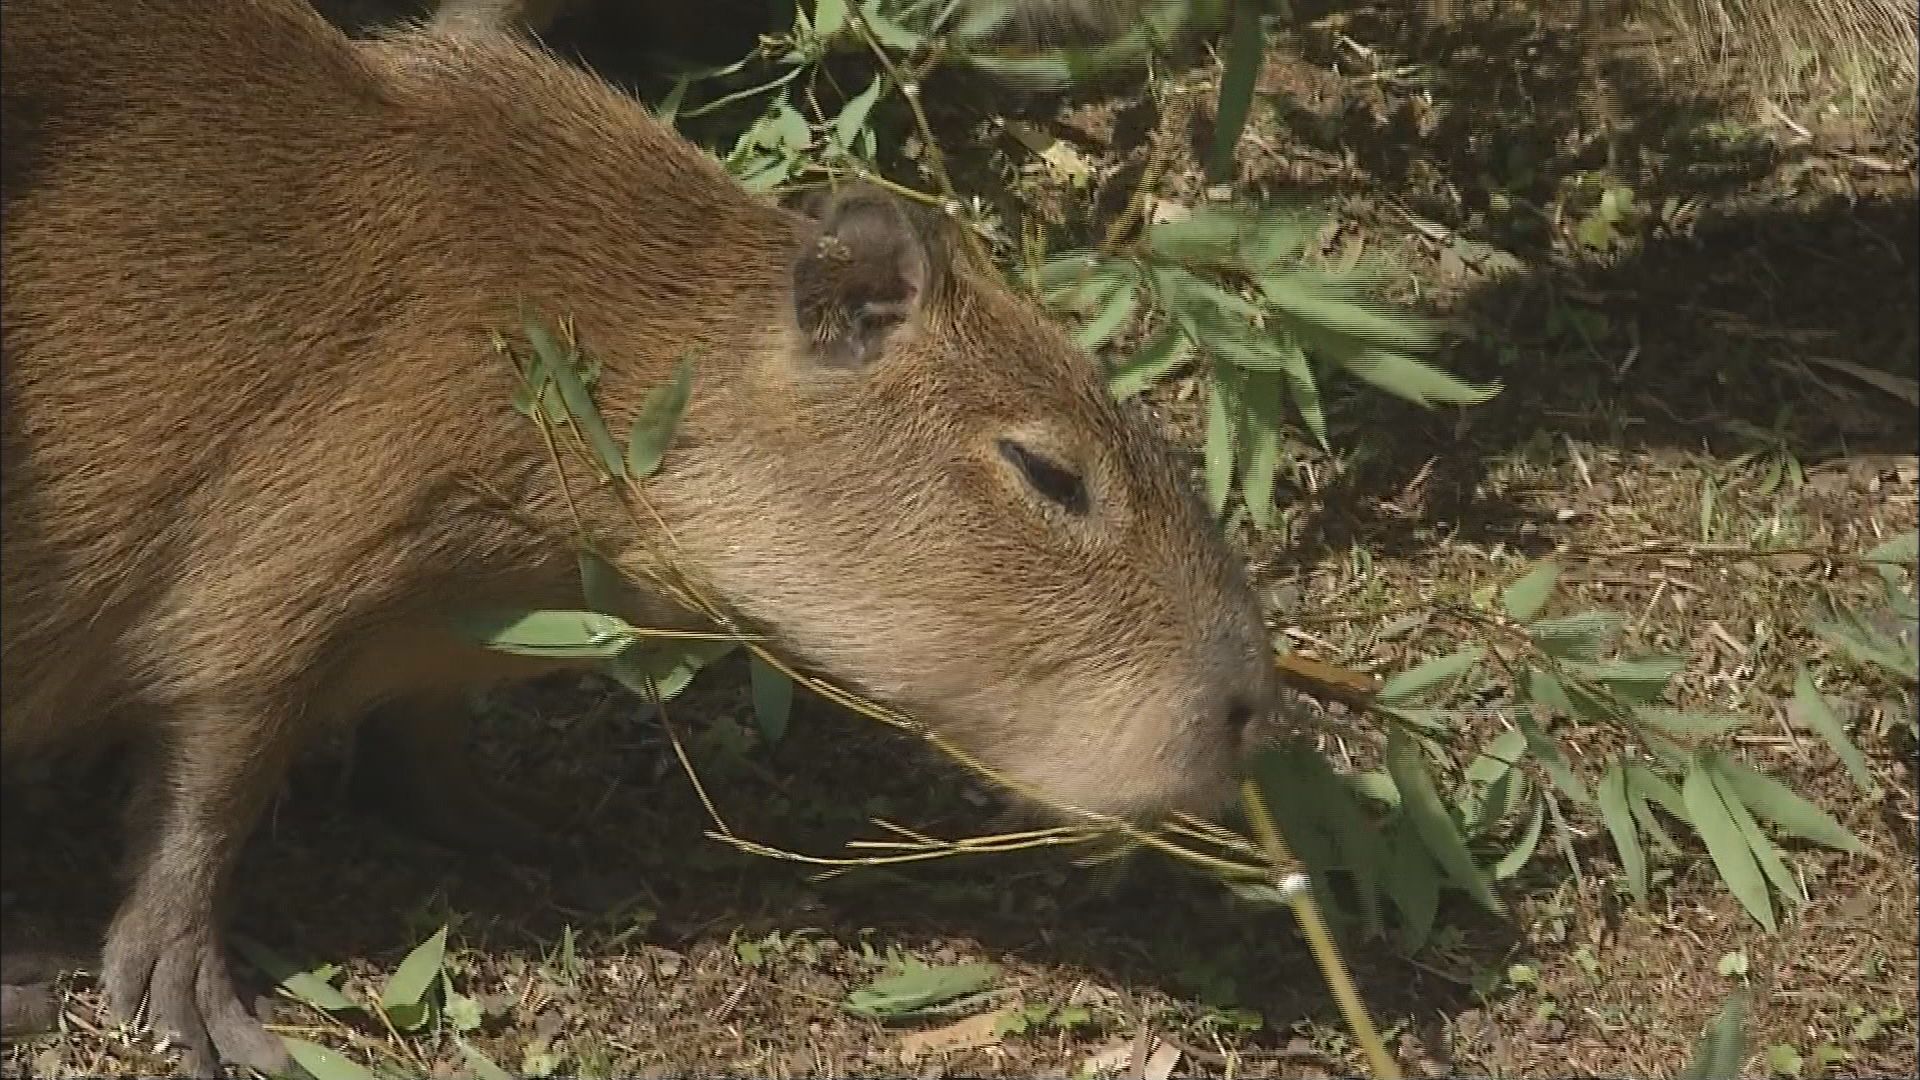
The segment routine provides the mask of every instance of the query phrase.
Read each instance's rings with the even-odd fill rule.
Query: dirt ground
[[[1343,224],[1327,247],[1386,259],[1397,296],[1451,318],[1462,334],[1444,366],[1506,388],[1484,407],[1423,411],[1330,379],[1331,455],[1301,440],[1282,486],[1282,526],[1246,542],[1279,632],[1307,654],[1358,670],[1391,672],[1452,647],[1428,633],[1393,631],[1395,609],[1512,580],[1527,559],[1558,551],[1579,599],[1630,614],[1629,641],[1688,655],[1679,695],[1765,719],[1729,745],[1810,796],[1868,843],[1871,857],[1791,849],[1809,900],[1769,934],[1746,916],[1696,847],[1637,909],[1614,888],[1614,852],[1598,820],[1571,818],[1572,862],[1548,842],[1510,885],[1504,926],[1448,902],[1436,940],[1413,957],[1383,945],[1345,949],[1361,994],[1409,1076],[1672,1076],[1734,986],[1755,992],[1746,1076],[1917,1076],[1915,692],[1845,665],[1805,629],[1819,599],[1864,596],[1866,576],[1816,555],[1715,558],[1707,542],[1857,553],[1914,525],[1920,501],[1916,410],[1872,375],[1920,376],[1920,241],[1913,118],[1873,122],[1820,95],[1766,106],[1649,77],[1658,49],[1616,57],[1613,103],[1600,110],[1552,31],[1501,22],[1421,37],[1385,16],[1355,16],[1274,46],[1239,157],[1243,190],[1325,196]],[[485,701],[482,746],[493,769],[567,815],[547,861],[533,868],[456,857],[371,820],[338,796],[339,761],[316,754],[247,852],[236,896],[236,929],[304,968],[337,964],[347,996],[372,1000],[413,946],[447,925],[447,982],[478,1009],[465,1041],[515,1075],[1010,1076],[1138,1070],[1134,1076],[1319,1077],[1367,1070],[1290,918],[1234,908],[1219,885],[1152,856],[1089,869],[1046,850],[840,873],[746,853],[717,842],[658,715],[595,678],[566,677]],[[754,724],[743,666],[707,673],[668,712],[720,813],[737,836],[821,856],[879,834],[874,815],[944,837],[988,830],[996,799],[910,739],[803,697],[784,741],[765,746]],[[1217,64],[1201,61],[1158,104],[1082,100],[1031,116],[1098,166],[1089,199],[1003,139],[954,137],[989,149],[955,166],[1015,177],[1026,203],[1066,228],[1123,198],[1155,140],[1178,151],[1157,193],[1175,203],[1200,197],[1193,145],[1205,146]],[[111,911],[110,800],[80,783],[26,792],[17,808],[40,842],[8,871],[9,902],[84,944]],[[107,1022],[91,979],[72,976],[60,1034],[7,1044],[6,1076],[156,1075],[170,1059],[149,1037]],[[388,1075],[477,1075],[447,1031],[414,1034],[262,992],[277,1027]],[[884,1025],[841,1008],[894,957],[1000,964],[999,997],[975,1012]],[[1826,745],[1783,719],[1796,664],[1806,664],[1845,716],[1882,796],[1863,798]],[[1583,246],[1581,228],[1602,169],[1653,216],[1612,253]],[[1177,377],[1152,392],[1166,421],[1191,436],[1197,413],[1192,383]],[[1382,734],[1332,711],[1349,747],[1363,754]],[[1484,64],[1525,56],[1497,80]],[[1024,1032],[1000,1019],[1032,1005]]]

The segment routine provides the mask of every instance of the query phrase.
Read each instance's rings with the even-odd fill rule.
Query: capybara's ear
[[[890,335],[920,312],[927,302],[933,262],[923,230],[917,228],[908,211],[895,197],[869,185],[856,185],[827,196],[818,211],[817,220],[790,272],[794,313],[814,359],[827,367],[862,368],[877,359]]]

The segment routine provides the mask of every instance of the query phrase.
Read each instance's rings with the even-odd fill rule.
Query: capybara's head
[[[943,221],[867,186],[834,195],[803,230],[772,319],[788,328],[718,408],[728,429],[706,420],[692,467],[726,503],[706,513],[681,508],[704,578],[737,611],[767,628],[799,659],[906,710],[1040,800],[1125,817],[1217,808],[1251,733],[1276,710],[1275,672],[1257,604],[1240,564],[1191,486],[1187,468],[1136,407],[1115,401],[1094,361],[1042,312],[964,255]]]

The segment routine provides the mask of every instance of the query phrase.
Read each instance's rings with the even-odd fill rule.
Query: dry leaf
[[[900,1039],[899,1054],[904,1062],[910,1063],[929,1053],[947,1052],[974,1048],[997,1043],[1000,1038],[996,1029],[1000,1020],[1009,1010],[1001,1009],[993,1012],[971,1016],[945,1027],[904,1033]]]
[[[1132,1057],[1132,1040],[1124,1038],[1115,1038],[1105,1044],[1082,1063],[1081,1070],[1082,1074],[1114,1073],[1127,1067]]]
[[[1141,1074],[1145,1080],[1167,1080],[1178,1063],[1181,1056],[1180,1050],[1172,1044],[1163,1042],[1158,1044],[1146,1062],[1146,1066]]]
[[[1007,131],[1074,186],[1082,186],[1092,178],[1093,167],[1088,159],[1070,144],[1018,121],[1004,121]]]

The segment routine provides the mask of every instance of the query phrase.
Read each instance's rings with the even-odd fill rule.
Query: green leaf
[[[1914,636],[1908,635],[1905,641],[1863,621],[1852,611],[1841,609],[1838,620],[1817,622],[1810,627],[1818,636],[1857,663],[1881,669],[1907,682],[1920,681],[1920,649]]]
[[[1355,375],[1423,404],[1433,401],[1483,401],[1491,396],[1395,350],[1426,350],[1440,343],[1436,325],[1409,311],[1389,309],[1366,296],[1358,282],[1343,281],[1319,271],[1299,268],[1257,276],[1256,286],[1269,303],[1294,317],[1296,329]]]
[[[876,74],[867,88],[850,100],[832,123],[833,140],[844,151],[850,151],[856,136],[865,126],[872,108],[878,99],[887,82],[887,76],[882,72]]]
[[[656,692],[660,701],[671,700],[681,692],[701,670],[737,647],[737,642],[725,639],[671,638],[625,650],[606,663],[604,671],[630,691],[650,701]]]
[[[1801,1076],[1805,1063],[1801,1055],[1793,1045],[1785,1043],[1778,1043],[1769,1047],[1767,1053],[1770,1074],[1797,1078]]]
[[[484,1023],[484,1014],[479,1002],[472,998],[455,992],[443,969],[442,976],[442,991],[445,1016],[456,1032],[467,1032],[475,1030]]]
[[[1527,699],[1546,705],[1552,714],[1602,726],[1613,719],[1613,710],[1584,683],[1578,680],[1562,680],[1559,675],[1543,667],[1529,667],[1527,673],[1525,687]]]
[[[1765,877],[1779,893],[1791,903],[1796,905],[1804,899],[1797,881],[1786,865],[1776,844],[1761,828],[1734,785],[1730,783],[1726,770],[1727,760],[1720,755],[1709,752],[1701,758],[1711,773],[1716,788],[1724,798],[1729,812]]]
[[[1137,280],[1121,280],[1104,298],[1103,306],[1097,315],[1074,333],[1075,340],[1083,349],[1094,350],[1109,341],[1132,316],[1139,307],[1140,291]]]
[[[314,972],[301,970],[262,943],[238,933],[230,933],[229,940],[244,957],[283,990],[297,999],[328,1012],[339,1012],[360,1008],[359,1003],[348,997],[326,978]]]
[[[1281,264],[1299,260],[1310,245],[1328,224],[1323,212],[1302,206],[1289,207],[1271,207],[1262,213],[1243,236],[1241,246],[1242,260],[1251,270],[1272,272],[1280,269]]]
[[[663,124],[669,127],[673,127],[686,92],[693,80],[689,77],[683,76],[674,81],[673,85],[654,110],[655,117]]]
[[[1471,385],[1424,362],[1403,354],[1375,348],[1353,350],[1325,350],[1329,356],[1354,375],[1395,396],[1422,406],[1439,404],[1464,406],[1484,403],[1498,394],[1501,388],[1498,383],[1481,386]]]
[[[426,1017],[425,1000],[427,991],[441,971],[448,929],[444,926],[410,952],[388,981],[381,995],[381,1006],[399,1027],[409,1030],[417,1028]]]
[[[1213,367],[1215,376],[1208,388],[1208,415],[1204,451],[1204,473],[1209,506],[1216,517],[1224,511],[1231,488],[1234,459],[1234,445],[1229,383],[1231,375],[1225,365],[1215,363]]]
[[[1715,781],[1711,770],[1696,756],[1683,784],[1682,793],[1691,823],[1704,842],[1712,859],[1730,890],[1752,916],[1770,932],[1776,932],[1777,927],[1767,885],[1748,840],[1741,830],[1728,803],[1729,792],[1722,791]]]
[[[887,48],[898,52],[911,53],[925,43],[924,37],[907,29],[882,12],[882,0],[865,0],[860,6],[861,16],[876,39]]]
[[[1518,841],[1503,857],[1494,864],[1492,871],[1495,880],[1506,880],[1518,872],[1532,857],[1537,848],[1546,816],[1546,805],[1543,797],[1534,801],[1533,812]]]
[[[1216,185],[1233,179],[1237,145],[1249,115],[1265,51],[1265,35],[1262,25],[1262,4],[1244,2],[1234,4],[1217,104],[1213,147],[1207,165],[1208,181]]]
[[[1505,730],[1489,742],[1483,750],[1465,770],[1464,777],[1468,782],[1484,786],[1492,784],[1502,775],[1510,771],[1520,760],[1526,749],[1527,741],[1525,733],[1517,728]]]
[[[513,1080],[512,1075],[494,1062],[483,1052],[463,1039],[456,1036],[456,1040],[476,1080]]]
[[[530,312],[524,319],[526,336],[543,365],[543,370],[553,381],[572,422],[580,431],[610,474],[617,479],[624,474],[625,463],[616,443],[603,422],[584,382],[575,368],[575,358],[561,352],[558,345]]]
[[[1417,743],[1398,726],[1388,726],[1386,765],[1402,797],[1402,808],[1435,859],[1453,881],[1490,912],[1501,915],[1504,909],[1473,857],[1440,797]]]
[[[1630,808],[1627,774],[1618,761],[1611,762],[1599,784],[1597,795],[1598,806],[1603,822],[1611,835],[1620,859],[1623,877],[1637,905],[1646,905],[1649,885],[1646,858]]]
[[[1483,647],[1474,645],[1444,656],[1424,661],[1389,678],[1376,693],[1376,700],[1387,703],[1398,703],[1408,701],[1425,691],[1444,683],[1448,683],[1463,676],[1475,666],[1486,655]]]
[[[1659,803],[1675,820],[1691,825],[1692,818],[1681,792],[1665,779],[1645,766],[1637,763],[1628,763],[1625,768],[1629,790],[1639,797]]]
[[[1628,659],[1618,659],[1584,664],[1575,662],[1569,669],[1602,684],[1610,692],[1624,701],[1639,704],[1650,704],[1663,697],[1672,678],[1686,667],[1685,658],[1658,656]]]
[[[317,1080],[376,1080],[374,1073],[331,1049],[309,1041],[282,1035],[281,1039],[293,1061]]]
[[[1403,945],[1410,952],[1419,950],[1429,938],[1437,914],[1441,876],[1428,846],[1420,835],[1403,821],[1393,832],[1391,872],[1387,876],[1387,891],[1400,915],[1399,922]]]
[[[1278,343],[1277,353],[1290,395],[1303,423],[1322,449],[1328,449],[1326,422],[1315,376],[1305,353],[1292,335],[1283,333]]]
[[[1535,645],[1549,656],[1562,661],[1596,661],[1624,624],[1624,620],[1612,612],[1593,610],[1563,617],[1535,621],[1528,626],[1528,632]]]
[[[478,612],[458,614],[453,621],[458,632],[492,649],[517,655],[562,659],[603,660],[617,656],[643,637],[640,631],[615,616],[589,611],[555,609],[524,612]]]
[[[1860,750],[1847,733],[1842,723],[1818,691],[1809,673],[1802,667],[1797,667],[1793,700],[1790,709],[1795,719],[1821,737],[1834,751],[1859,789],[1870,796],[1879,790]]]
[[[1531,717],[1520,716],[1515,725],[1522,731],[1533,756],[1538,759],[1556,788],[1572,802],[1581,806],[1591,805],[1592,798],[1584,784],[1574,772],[1563,750],[1557,741],[1546,735]]]
[[[652,476],[658,470],[673,439],[690,398],[692,370],[689,360],[683,356],[676,363],[669,382],[650,389],[635,419],[629,439],[626,460],[630,475],[637,480]]]
[[[1124,400],[1152,386],[1187,360],[1191,353],[1191,344],[1178,327],[1169,327],[1136,352],[1130,360],[1114,368],[1108,376],[1109,390],[1117,399]]]
[[[1747,808],[1787,833],[1831,848],[1856,854],[1864,854],[1868,850],[1858,837],[1825,812],[1803,798],[1776,779],[1726,755],[1715,753],[1710,758],[1716,768],[1716,776],[1730,785]]]
[[[1683,740],[1702,741],[1719,737],[1746,726],[1751,718],[1735,713],[1720,713],[1637,705],[1630,710],[1635,719]]]
[[[984,38],[1000,28],[1019,6],[1014,0],[971,0],[957,5],[960,17],[954,24],[950,32],[952,37],[959,41],[970,42]]]
[[[1146,230],[1143,238],[1148,254],[1157,261],[1192,266],[1210,266],[1236,262],[1242,235],[1248,230],[1250,222],[1243,210],[1224,206],[1203,206],[1195,209],[1186,217],[1157,223]]]
[[[1277,378],[1250,374],[1243,379],[1241,399],[1245,421],[1245,452],[1242,456],[1241,481],[1242,498],[1255,525],[1264,528],[1270,526],[1273,519],[1275,479],[1281,463],[1280,431],[1281,423],[1280,411],[1281,385]]]
[[[899,973],[879,979],[848,996],[842,1006],[850,1012],[874,1019],[903,1016],[981,991],[999,978],[1001,969],[990,962],[943,966],[911,965]]]
[[[1724,1005],[1713,1023],[1695,1044],[1691,1059],[1680,1075],[1679,1080],[1738,1080],[1745,1058],[1745,1028],[1750,993],[1743,987],[1735,990]]]
[[[1556,561],[1544,559],[1501,592],[1501,605],[1509,617],[1522,624],[1531,623],[1542,613],[1552,597],[1562,570]]]
[[[829,38],[840,32],[846,24],[847,14],[845,0],[815,0],[812,23],[815,33],[823,38]]]
[[[1909,530],[1878,545],[1864,554],[1863,558],[1868,561],[1912,568],[1916,560],[1920,558],[1920,531]]]
[[[757,655],[749,655],[749,664],[753,706],[757,723],[763,737],[768,744],[779,743],[788,728],[794,693],[794,684],[784,673],[768,664]]]

